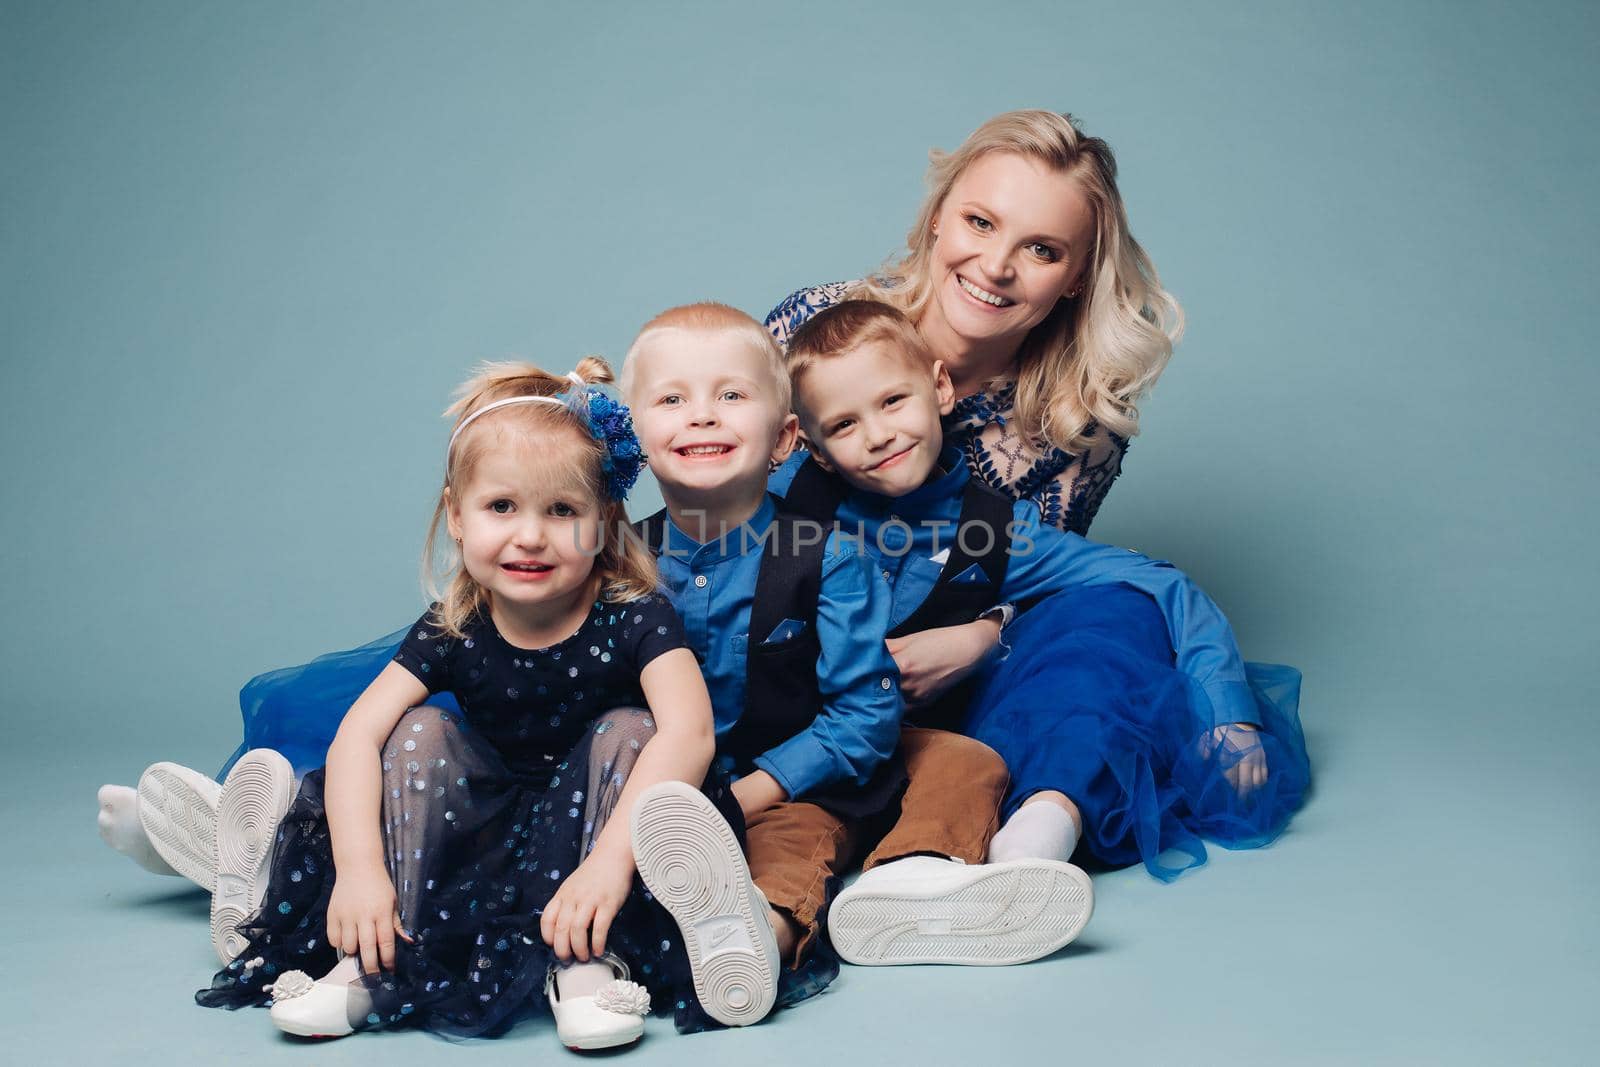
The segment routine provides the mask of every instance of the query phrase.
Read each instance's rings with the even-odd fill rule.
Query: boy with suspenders
[[[881,303],[850,299],[818,312],[791,336],[786,362],[810,456],[774,479],[774,491],[785,491],[785,510],[851,533],[869,550],[894,590],[891,637],[970,622],[998,604],[1010,609],[1082,585],[1119,584],[1149,596],[1165,624],[1178,669],[1187,674],[1209,698],[1219,725],[1252,731],[1259,720],[1232,631],[1218,607],[1176,567],[1041,525],[1035,505],[1010,501],[972,476],[959,452],[944,449],[940,416],[949,412],[954,398],[949,373],[929,354],[915,327],[900,311]],[[1069,859],[1082,829],[1076,810],[1058,802],[1022,805],[992,842],[991,855]],[[960,730],[970,690],[962,684],[931,704],[909,709],[907,719],[924,725]],[[870,871],[835,902],[835,921],[850,908],[852,895],[873,888]]]
[[[1039,860],[983,865],[1008,780],[1003,764],[987,746],[947,731],[900,728],[903,711],[895,663],[885,647],[893,592],[854,544],[807,519],[780,512],[766,488],[769,469],[787,458],[797,435],[781,353],[759,322],[723,304],[699,304],[668,310],[645,325],[628,354],[620,383],[667,507],[638,525],[659,558],[664,590],[680,614],[711,691],[721,764],[740,776],[733,788],[746,818],[749,878],[764,898],[780,955],[794,968],[804,961],[822,926],[829,885],[869,845],[865,868],[895,875],[861,900],[846,931],[836,917],[829,923],[834,946],[851,963],[1015,963],[1047,955],[1076,937],[1092,906],[1088,880],[1069,864]],[[736,870],[706,875],[712,881],[744,877]],[[652,890],[662,874],[640,867]]]

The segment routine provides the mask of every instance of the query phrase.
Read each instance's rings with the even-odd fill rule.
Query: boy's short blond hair
[[[744,312],[723,303],[707,301],[673,307],[655,316],[643,326],[627,351],[620,378],[620,386],[625,399],[632,401],[632,388],[636,363],[653,339],[666,332],[678,330],[708,335],[723,334],[745,341],[759,356],[771,379],[777,401],[785,415],[791,410],[791,387],[782,352],[774,339],[759,322]]]
[[[879,342],[889,345],[909,363],[919,368],[930,369],[934,361],[933,354],[911,320],[897,308],[878,301],[850,298],[818,312],[799,327],[790,338],[785,358],[785,366],[792,388],[798,396],[800,382],[807,372],[820,362],[847,354],[867,344]]]

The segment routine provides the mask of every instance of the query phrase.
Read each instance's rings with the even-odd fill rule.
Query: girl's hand
[[[1258,726],[1245,723],[1233,723],[1215,727],[1203,742],[1206,757],[1214,757],[1219,748],[1231,757],[1236,754],[1236,761],[1224,771],[1225,776],[1240,797],[1246,797],[1266,783],[1269,773],[1264,748],[1254,734],[1259,733]]]
[[[1000,641],[1000,625],[996,620],[982,619],[975,622],[923,631],[903,637],[886,639],[886,644],[900,671],[900,689],[908,705],[912,706],[930,703],[969,676]]]
[[[370,975],[380,969],[393,970],[395,963],[395,936],[409,942],[413,939],[403,930],[396,906],[396,893],[387,872],[380,867],[337,873],[327,912],[327,941],[348,955],[359,955],[363,970]]]
[[[542,914],[540,922],[541,936],[561,961],[575,958],[584,962],[604,952],[609,928],[631,890],[635,867],[633,857],[627,849],[601,851],[598,847],[561,884]]]

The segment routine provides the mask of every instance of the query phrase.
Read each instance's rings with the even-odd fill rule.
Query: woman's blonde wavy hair
[[[1183,313],[1174,298],[1162,288],[1151,260],[1130,233],[1123,201],[1117,187],[1115,158],[1105,140],[1083,135],[1070,115],[1029,108],[1005,113],[987,120],[952,153],[933,150],[927,178],[929,190],[908,237],[909,253],[851,292],[896,306],[917,322],[934,294],[930,270],[936,217],[953,185],[972,162],[990,153],[1007,152],[1035,160],[1074,179],[1089,201],[1095,217],[1095,242],[1078,298],[1065,298],[1024,338],[1017,355],[1016,415],[1025,436],[1074,454],[1082,451],[1097,426],[1126,438],[1138,433],[1138,401],[1160,376],[1183,329]]]
[[[515,404],[476,420],[457,437],[447,456],[445,477],[426,539],[422,564],[423,586],[435,604],[432,623],[449,636],[465,637],[465,628],[476,616],[488,617],[489,593],[466,571],[459,547],[451,542],[442,561],[436,553],[439,530],[447,518],[452,488],[467,485],[484,456],[495,446],[500,432],[510,429],[535,442],[565,433],[574,448],[552,448],[540,458],[554,464],[553,476],[573,478],[598,504],[602,538],[594,566],[601,579],[601,598],[608,602],[630,601],[654,592],[660,584],[654,558],[630,525],[623,502],[604,497],[603,446],[590,435],[579,408],[549,404]],[[455,391],[455,401],[446,411],[457,429],[475,412],[496,401],[521,396],[555,397],[576,387],[569,377],[557,376],[524,362],[483,363],[474,375]],[[588,384],[608,384],[614,380],[610,366],[601,357],[589,356],[579,362],[574,373]],[[450,577],[441,589],[441,571]]]

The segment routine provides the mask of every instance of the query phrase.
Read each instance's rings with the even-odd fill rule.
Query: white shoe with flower
[[[561,1043],[574,1050],[590,1050],[616,1047],[637,1041],[644,1032],[644,1018],[650,1011],[651,998],[647,988],[631,980],[627,965],[608,952],[586,963],[555,964],[548,970],[545,988]]]
[[[283,1032],[299,1037],[332,1038],[345,1036],[353,1032],[350,1020],[357,999],[370,1000],[364,989],[350,984],[343,976],[314,980],[304,971],[294,970],[283,973],[266,991],[272,994],[270,1013],[272,1022]]]

